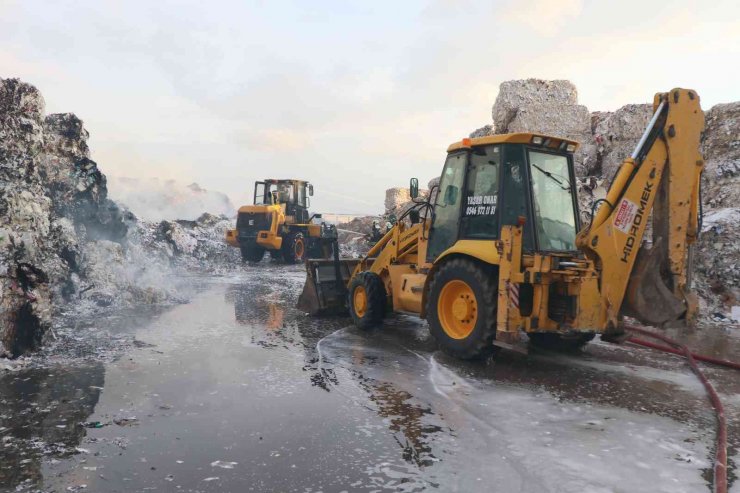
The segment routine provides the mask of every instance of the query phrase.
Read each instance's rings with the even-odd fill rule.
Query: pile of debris
[[[71,113],[46,115],[43,97],[36,88],[17,79],[0,79],[0,355],[17,356],[38,346],[52,322],[52,317],[64,307],[77,303],[90,303],[96,306],[146,302],[150,303],[176,299],[171,280],[174,267],[216,270],[239,264],[237,254],[223,244],[222,235],[228,224],[228,218],[205,215],[193,221],[147,223],[140,221],[130,212],[108,198],[106,177],[90,158],[87,133],[81,120]]]
[[[386,220],[380,216],[365,216],[356,218],[348,222],[336,224],[341,256],[352,258],[358,258],[364,256],[374,244],[373,239],[373,230],[374,226],[380,228],[385,231]]]
[[[705,113],[705,130],[702,143],[705,166],[702,180],[704,213],[702,232],[695,261],[696,276],[694,284],[703,301],[704,315],[714,320],[724,321],[731,319],[740,324],[740,243],[737,238],[740,227],[740,102],[718,104]]]
[[[575,140],[582,143],[575,155],[575,163],[579,173],[585,175],[596,167],[596,147],[591,140],[591,115],[586,107],[578,104],[577,89],[571,82],[563,80],[548,81],[533,79],[503,82],[500,86],[499,94],[492,109],[494,132],[500,134],[537,131],[549,135],[555,135]]]
[[[605,197],[610,182],[622,161],[632,153],[652,115],[652,104],[628,104],[613,112],[589,112],[586,107],[578,104],[577,88],[569,81],[528,79],[503,82],[492,110],[493,125],[489,124],[471,133],[470,137],[517,132],[534,132],[567,137],[582,143],[575,156],[577,183],[582,222],[590,221],[593,201]],[[703,195],[704,215],[703,234],[697,246],[694,287],[701,299],[701,313],[707,319],[729,318],[734,308],[736,313],[740,304],[740,256],[737,235],[740,223],[740,102],[717,105],[706,112],[706,127],[703,139],[703,151],[706,161],[703,179]]]
[[[625,158],[630,156],[652,116],[653,112],[652,104],[628,104],[613,112],[596,112],[592,114],[593,140],[597,147],[597,167],[591,170],[591,174],[598,174],[610,181]]]

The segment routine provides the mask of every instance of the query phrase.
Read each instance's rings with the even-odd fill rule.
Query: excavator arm
[[[600,280],[601,301],[605,307],[606,327],[616,328],[620,314],[636,317],[645,323],[659,325],[682,318],[690,318],[696,309],[689,291],[690,245],[696,241],[699,231],[699,190],[703,161],[699,148],[705,118],[695,90],[675,89],[667,93],[656,94],[653,105],[654,115],[632,155],[623,162],[615,176],[605,199],[598,209],[591,223],[578,234],[577,244],[601,271]],[[643,245],[643,238],[652,219],[652,248]]]

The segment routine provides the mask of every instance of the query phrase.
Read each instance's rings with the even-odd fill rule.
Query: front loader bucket
[[[638,253],[626,293],[622,312],[626,315],[633,317],[646,324],[657,326],[683,318],[687,311],[687,301],[676,296],[667,285],[661,274],[661,267],[664,263],[665,257],[665,250],[662,245],[662,238],[659,238],[652,247],[648,250],[643,246]]]
[[[353,272],[360,259],[342,259],[337,261],[326,259],[308,259],[306,263],[307,276],[305,286],[298,300],[297,308],[311,315],[340,314],[347,314],[346,298],[346,287]],[[340,276],[338,280],[337,270]]]

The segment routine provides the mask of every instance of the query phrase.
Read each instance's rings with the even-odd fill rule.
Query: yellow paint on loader
[[[311,313],[346,304],[341,289],[325,289],[328,284],[345,284],[364,272],[379,276],[385,286],[389,307],[396,312],[414,314],[427,319],[443,350],[462,357],[486,356],[494,346],[515,347],[523,331],[534,341],[553,340],[540,335],[555,335],[557,341],[581,345],[598,333],[615,339],[621,335],[620,319],[627,314],[653,325],[690,318],[693,306],[688,284],[688,248],[698,237],[699,180],[703,162],[698,146],[705,122],[698,95],[692,90],[676,89],[655,95],[653,117],[632,156],[626,156],[604,200],[599,204],[593,221],[576,232],[578,216],[572,155],[578,144],[567,139],[531,133],[522,133],[466,139],[450,145],[435,204],[421,200],[361,261],[342,259],[334,270],[352,274],[339,280],[319,264],[308,262],[307,293],[313,293]],[[654,223],[652,249],[644,245],[644,234],[651,213]],[[567,158],[568,170],[565,174],[547,165]],[[491,182],[479,182],[471,170],[484,170]],[[490,207],[481,207],[480,190],[491,189],[485,197]],[[573,202],[573,225],[569,226],[568,198]],[[524,184],[521,193],[510,193],[516,184]],[[539,203],[549,196],[560,202]],[[553,216],[552,210],[565,211],[565,216]],[[552,243],[565,245],[558,251]],[[445,280],[441,290],[437,278]],[[481,221],[480,213],[491,215]]]

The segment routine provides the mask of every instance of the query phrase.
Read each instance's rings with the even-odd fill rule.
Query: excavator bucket
[[[666,323],[676,321],[686,316],[689,301],[678,298],[666,284],[661,271],[661,266],[665,265],[666,254],[662,238],[658,238],[650,250],[643,246],[638,253],[627,289],[622,312],[626,315],[633,317],[646,324],[657,326],[661,326]]]
[[[306,263],[307,276],[304,288],[298,300],[297,308],[311,315],[342,314],[347,313],[347,286],[355,267],[361,259],[336,259],[332,260],[322,259],[308,259]]]

